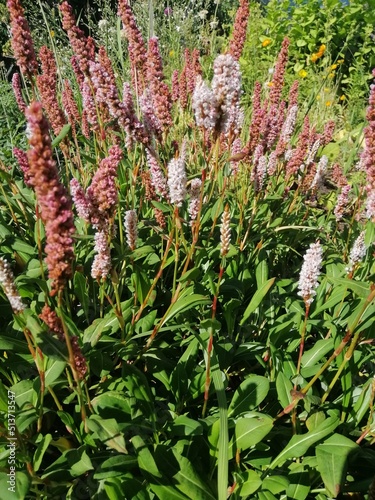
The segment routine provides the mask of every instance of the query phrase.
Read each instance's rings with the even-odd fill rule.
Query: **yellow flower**
[[[334,79],[335,74],[334,70],[333,72],[329,73],[328,77],[332,79],[333,77]]]
[[[170,50],[169,55],[171,57],[173,57],[175,54],[174,50]]]
[[[339,99],[342,101],[346,100],[346,96],[344,95],[345,94],[341,95]]]
[[[325,89],[324,87],[324,92],[327,93],[331,90],[330,89],[326,87]]]
[[[315,53],[314,52],[311,56],[311,60],[313,63],[317,61],[319,59],[319,55]]]
[[[344,61],[344,59],[341,59],[337,61],[337,64],[342,64]]]
[[[319,93],[316,97],[317,100],[320,100],[321,98],[321,97]]]
[[[267,82],[267,86],[269,87],[273,87],[274,85],[273,81],[269,81],[271,82]]]
[[[262,47],[266,47],[271,44],[271,39],[268,38],[266,39],[262,42]]]
[[[50,30],[50,34],[51,38],[54,38],[55,34],[54,30]]]
[[[327,107],[330,107],[332,103],[330,102],[332,101],[326,101],[325,104]]]
[[[332,67],[329,69],[334,70],[338,67],[338,64],[334,64],[330,66]]]
[[[298,72],[298,75],[302,78],[306,78],[307,74],[308,74],[306,70],[302,69]]]
[[[321,56],[323,55],[326,49],[326,45],[322,44],[319,49],[318,53],[322,55]]]

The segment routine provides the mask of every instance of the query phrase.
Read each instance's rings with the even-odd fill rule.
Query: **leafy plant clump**
[[[20,0],[8,0],[13,54],[20,70],[11,80],[20,115],[20,127],[0,165],[0,347],[0,412],[2,425],[0,485],[9,498],[130,499],[288,499],[373,498],[375,486],[374,354],[375,116],[375,86],[370,89],[361,139],[351,146],[338,141],[334,129],[343,117],[318,115],[299,95],[299,81],[288,63],[292,48],[290,38],[284,37],[266,80],[242,84],[243,51],[249,37],[249,3],[240,0],[231,35],[221,52],[199,53],[198,49],[181,44],[165,68],[156,26],[146,42],[128,0],[120,0],[115,24],[103,18],[94,39],[79,26],[68,1],[58,6],[66,41],[63,46],[50,36],[50,45],[37,49]]]

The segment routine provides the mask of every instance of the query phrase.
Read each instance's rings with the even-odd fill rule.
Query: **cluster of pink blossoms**
[[[122,158],[122,151],[119,146],[111,146],[108,157],[102,160],[89,188],[85,192],[76,179],[72,179],[71,184],[71,192],[79,216],[87,222],[92,224],[96,230],[95,238],[95,256],[91,272],[92,275],[95,279],[106,278],[111,269],[110,244],[113,228],[113,220],[118,200],[118,193],[116,183],[118,165]]]
[[[75,230],[71,201],[66,189],[60,181],[58,171],[52,156],[52,149],[48,123],[42,112],[42,105],[38,102],[32,102],[26,111],[28,126],[30,148],[27,153],[29,167],[28,171],[30,182],[35,191],[38,203],[41,210],[41,215],[46,231],[46,242],[45,251],[47,255],[46,259],[49,275],[52,280],[51,295],[55,295],[63,290],[66,282],[72,275],[72,264],[74,257],[73,242],[72,235]]]

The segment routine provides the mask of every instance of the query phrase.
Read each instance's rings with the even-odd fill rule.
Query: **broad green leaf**
[[[163,445],[157,445],[155,452],[155,460],[158,465],[159,470],[163,473],[163,477],[169,478],[174,484],[177,490],[185,495],[189,498],[193,498],[199,500],[217,500],[213,494],[205,481],[203,481],[194,468],[192,464],[187,458],[183,456],[175,449],[169,449]]]
[[[240,320],[240,325],[243,325],[250,316],[259,306],[269,290],[274,283],[276,278],[272,278],[267,281],[256,291],[247,307],[246,308],[241,321]]]
[[[293,388],[293,385],[289,378],[284,374],[281,370],[277,375],[276,380],[276,387],[278,399],[282,407],[284,408],[290,404],[292,400],[291,392]]]
[[[138,461],[136,457],[128,455],[114,455],[100,463],[99,468],[95,472],[93,477],[97,480],[104,479],[111,477],[122,476],[127,471],[134,468],[138,465]]]
[[[245,497],[247,499],[254,493],[258,490],[262,483],[262,481],[258,473],[253,470],[247,470],[243,475],[243,482],[238,489],[238,493],[241,498]]]
[[[327,279],[336,286],[341,286],[347,288],[351,290],[360,297],[365,298],[369,295],[370,291],[370,284],[368,283],[357,281],[353,279],[343,278],[336,278],[330,277]]]
[[[42,462],[43,457],[49,445],[52,440],[52,435],[50,434],[46,434],[46,435],[42,437],[34,454],[33,465],[34,471],[38,471]]]
[[[269,389],[269,382],[267,378],[256,375],[251,375],[241,383],[234,395],[228,409],[228,417],[235,417],[244,412],[255,408],[264,400],[268,393]]]
[[[203,430],[202,426],[198,421],[183,415],[176,418],[173,422],[170,427],[173,436],[183,436],[185,437],[199,435],[203,434]]]
[[[305,454],[310,447],[314,444],[333,432],[333,431],[340,423],[338,417],[329,417],[313,430],[304,434],[294,435],[286,446],[273,461],[270,466],[270,469],[273,469],[287,460],[300,457]]]
[[[105,333],[112,334],[119,330],[120,326],[117,318],[113,310],[103,318],[99,318],[95,319],[91,325],[84,331],[83,340],[84,344],[88,343],[93,347],[98,343],[101,337]]]
[[[279,475],[272,475],[265,478],[262,484],[262,490],[268,490],[273,494],[277,495],[284,491],[288,488],[290,482],[287,477]]]
[[[304,353],[302,357],[302,367],[307,368],[316,364],[325,356],[328,352],[333,351],[334,345],[333,339],[331,338],[329,339],[322,339],[317,341],[314,345],[314,347]]]
[[[317,446],[316,449],[317,464],[326,488],[329,495],[336,498],[341,489],[341,486],[346,476],[347,468],[347,460],[350,454],[359,449],[359,446],[353,441],[339,434],[335,433],[323,443]]]
[[[29,489],[30,483],[30,479],[28,475],[20,470],[16,470],[14,484],[13,483],[13,476],[11,479],[8,475],[7,476],[8,472],[0,472],[0,485],[1,497],[8,500],[26,500]],[[12,481],[10,483],[7,481]]]
[[[15,394],[16,402],[19,408],[21,408],[25,405],[32,406],[36,406],[38,396],[33,386],[33,380],[24,380],[14,385],[11,389]]]
[[[258,443],[269,433],[273,426],[273,419],[269,416],[254,412],[254,414],[249,414],[237,420],[235,426],[235,438],[236,448],[242,451],[245,450]]]
[[[301,464],[292,464],[296,466],[292,468],[292,472],[288,475],[288,479],[290,482],[286,492],[288,499],[299,500],[305,500],[310,492],[311,485],[311,480],[308,472],[306,472]]]
[[[88,427],[91,431],[96,433],[99,439],[107,446],[121,453],[127,453],[127,451],[124,438],[115,419],[103,419],[97,415],[91,415],[87,420]]]
[[[172,319],[172,318],[178,314],[186,311],[196,307],[199,305],[207,305],[211,303],[211,299],[205,296],[198,294],[192,294],[190,295],[184,291],[185,293],[181,296],[178,299],[170,308],[169,311],[164,320],[164,323],[166,323]]]
[[[48,357],[47,365],[45,371],[45,386],[47,387],[52,385],[60,376],[63,372],[66,366],[66,361],[49,358]]]
[[[129,398],[122,393],[114,391],[107,391],[92,399],[91,403],[93,408],[102,418],[106,418],[115,417],[118,422],[129,421],[130,417],[131,409],[129,403]]]

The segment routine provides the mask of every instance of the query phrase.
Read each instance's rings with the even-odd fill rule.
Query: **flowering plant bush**
[[[362,150],[349,170],[326,156],[336,124],[303,111],[297,79],[288,85],[289,38],[284,38],[268,82],[255,82],[250,100],[244,98],[240,62],[247,34],[249,7],[247,0],[240,0],[227,50],[209,55],[213,65],[207,68],[198,50],[185,49],[181,68],[171,68],[167,78],[157,36],[151,36],[146,43],[128,0],[118,0],[119,31],[126,42],[122,65],[81,29],[67,0],[60,3],[61,22],[69,40],[69,74],[75,78],[65,78],[50,47],[36,48],[20,0],[8,0],[13,48],[21,73],[13,79],[15,97],[26,122],[27,147],[14,149],[14,159],[0,165],[0,298],[1,328],[0,413],[3,427],[0,484],[19,498],[134,499],[318,498],[323,500],[357,492],[370,500],[374,493],[374,312],[375,86],[371,86]]]

